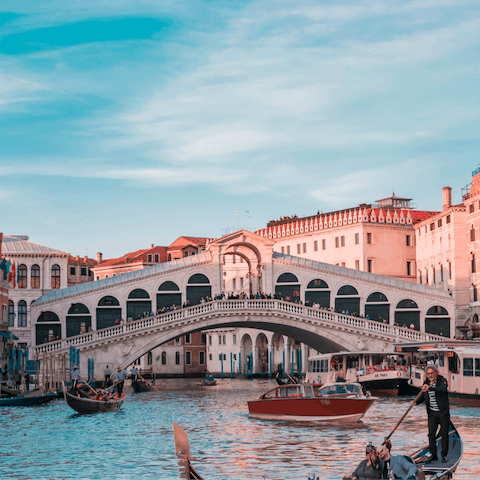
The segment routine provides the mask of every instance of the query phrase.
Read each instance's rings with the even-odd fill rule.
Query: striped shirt
[[[439,412],[439,409],[436,398],[436,394],[434,390],[431,389],[436,386],[436,382],[435,384],[430,385],[428,392],[429,400],[429,409],[435,412]]]

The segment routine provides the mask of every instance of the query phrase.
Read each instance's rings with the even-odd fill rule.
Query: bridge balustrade
[[[270,313],[276,311],[297,315],[299,321],[315,321],[325,326],[337,328],[341,325],[357,328],[372,334],[379,333],[395,338],[401,338],[413,341],[422,341],[445,340],[445,337],[420,332],[406,328],[377,322],[360,317],[356,317],[275,299],[241,299],[237,300],[217,300],[137,320],[93,332],[89,332],[65,339],[51,342],[37,346],[36,351],[38,355],[51,353],[74,346],[85,344],[100,343],[104,340],[135,332],[147,332],[151,328],[158,325],[175,323],[180,322],[187,318],[201,317],[215,311],[224,311],[242,313]]]

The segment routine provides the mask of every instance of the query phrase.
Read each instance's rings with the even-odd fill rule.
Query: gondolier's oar
[[[390,433],[385,439],[383,443],[384,444],[386,443],[396,430],[398,427],[402,422],[413,407],[413,405],[410,405],[406,412],[404,414]],[[423,392],[421,390],[416,397],[414,401],[416,402],[420,397]]]
[[[94,389],[91,386],[87,381],[83,380],[83,381],[95,394],[96,395],[98,396],[98,392]]]
[[[106,392],[117,385],[122,382],[124,382],[124,379],[121,380],[113,384],[109,387],[103,390]]]
[[[149,382],[143,377],[139,374],[137,373],[138,376],[156,391],[159,392],[161,391],[156,388]]]
[[[294,378],[289,375],[287,371],[284,370],[284,372],[287,376],[292,382],[293,384],[297,384],[298,383]]]

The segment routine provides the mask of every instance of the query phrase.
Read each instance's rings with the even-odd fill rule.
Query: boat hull
[[[145,382],[141,381],[135,381],[137,382],[132,382],[132,389],[137,393],[145,392],[154,391],[154,388],[149,385]]]
[[[116,411],[122,406],[124,398],[124,393],[121,399],[112,399],[105,401],[95,400],[73,396],[69,392],[65,392],[65,398],[69,406],[73,409],[79,413],[96,413],[101,412]]]
[[[286,399],[273,398],[275,399],[262,399],[248,402],[249,415],[255,418],[303,421],[323,421],[334,420],[359,421],[370,407],[373,403],[374,399],[368,398],[311,398]]]
[[[389,396],[393,397],[405,395],[410,395],[415,393],[415,389],[408,383],[408,379],[400,378],[393,378],[389,379],[381,380],[359,381],[362,386],[373,395],[380,396]]]
[[[37,396],[15,397],[10,398],[0,399],[0,406],[13,406],[26,407],[45,404],[59,397],[57,394],[45,394]]]

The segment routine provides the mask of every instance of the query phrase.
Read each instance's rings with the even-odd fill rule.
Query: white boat
[[[409,344],[404,343],[395,345],[395,349],[399,354],[410,355],[414,364],[412,368],[411,385],[418,392],[426,378],[426,370],[429,365],[434,365],[439,369],[439,374],[447,379],[449,392],[448,392],[451,403],[463,405],[480,406],[480,344],[476,341],[465,341],[447,340],[443,342],[420,342]]]
[[[309,357],[306,383],[329,383],[337,381],[343,372],[346,381],[359,383],[368,391],[375,395],[395,396],[413,393],[409,383],[411,372],[404,355],[395,353],[366,351],[354,352],[345,351],[328,353]]]

